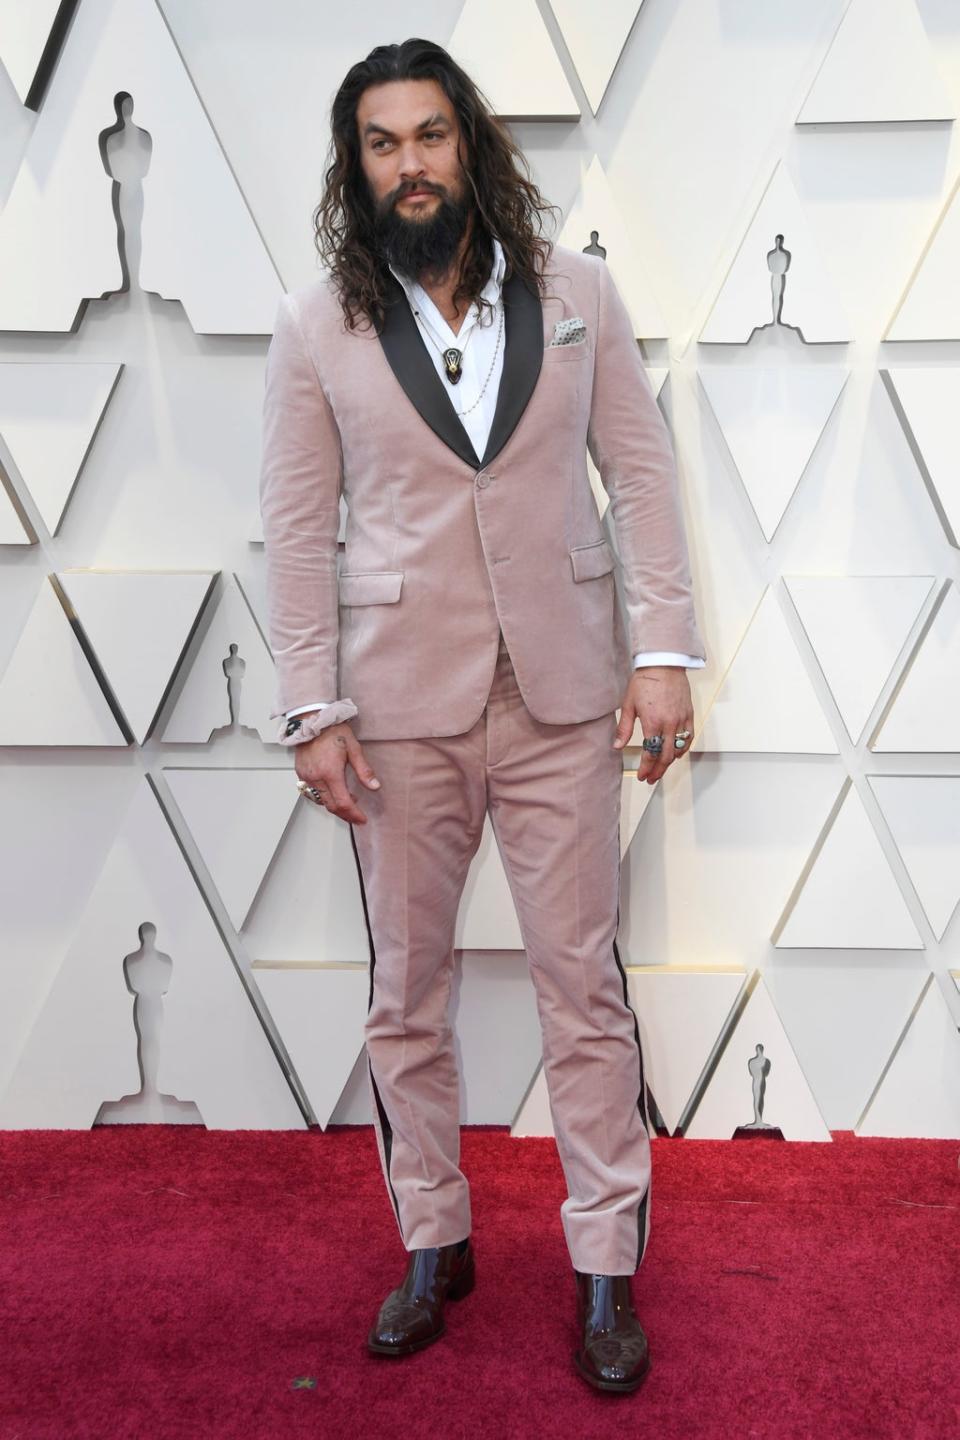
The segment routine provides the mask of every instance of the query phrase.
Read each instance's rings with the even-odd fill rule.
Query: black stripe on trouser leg
[[[637,1105],[643,1125],[649,1136],[650,1130],[646,1107],[645,1082],[642,1048],[637,1017],[629,1000],[627,977],[619,955],[616,938],[613,939],[613,953],[621,977],[624,1001],[633,1016],[634,1024],[634,1035],[639,1058],[640,1084]],[[643,1249],[643,1239],[650,1192],[649,1180],[643,1197],[638,1207],[638,1238],[635,1271],[640,1267]],[[618,899],[616,932],[619,930],[620,911]]]
[[[386,1162],[387,1184],[402,1237],[403,1231],[397,1198],[390,1175],[390,1166],[393,1133],[375,1079],[368,1049],[367,1051],[368,1069],[371,1081],[382,1133]],[[369,967],[370,980],[368,1002],[368,1015],[372,1006],[374,987],[374,972],[376,960],[374,941],[370,921],[363,877],[355,837],[353,824],[349,824],[351,842],[358,874],[364,919],[367,931],[370,958]]]

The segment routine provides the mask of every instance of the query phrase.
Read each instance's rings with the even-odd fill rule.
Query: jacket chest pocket
[[[553,344],[545,343],[543,351],[543,361],[547,364],[570,361],[582,361],[590,353],[587,339],[564,344]]]

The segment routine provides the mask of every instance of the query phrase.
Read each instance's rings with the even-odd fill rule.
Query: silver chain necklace
[[[437,338],[430,323],[420,310],[416,309],[413,313],[424,323],[429,337],[441,353],[447,377],[451,384],[458,383],[462,373],[461,366],[462,357],[475,329],[479,327],[479,319],[473,326],[462,349],[451,347],[444,347]],[[499,351],[504,321],[504,311],[502,296],[498,301],[499,314],[498,331],[495,349],[487,375],[476,399],[471,406],[463,410],[454,409],[458,416],[469,414],[479,403],[483,396],[491,378]]]

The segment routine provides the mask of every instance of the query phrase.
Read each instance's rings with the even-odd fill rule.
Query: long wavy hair
[[[375,207],[362,169],[356,111],[361,94],[372,84],[409,79],[435,79],[449,99],[459,122],[461,165],[475,204],[474,221],[454,300],[476,301],[483,309],[489,304],[479,293],[488,278],[493,260],[492,235],[502,243],[507,276],[516,273],[542,296],[544,268],[552,245],[543,236],[543,214],[558,208],[546,202],[531,178],[527,160],[474,82],[441,46],[423,39],[409,38],[401,43],[378,46],[348,70],[331,106],[331,136],[323,195],[313,215],[315,246],[335,281],[348,326],[353,330],[361,313],[380,330],[384,322],[389,269],[375,242]]]

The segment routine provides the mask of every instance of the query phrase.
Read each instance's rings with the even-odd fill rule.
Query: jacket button
[[[476,480],[477,487],[482,489],[487,487],[489,483],[489,475],[485,472],[480,472],[477,477]]]

